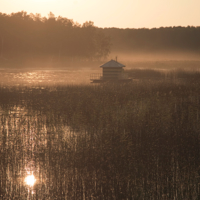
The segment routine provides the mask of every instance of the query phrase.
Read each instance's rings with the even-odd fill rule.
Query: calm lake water
[[[80,200],[113,200],[126,200],[139,199],[143,200],[200,199],[200,167],[199,158],[200,154],[199,147],[200,141],[199,136],[200,128],[199,117],[200,103],[199,89],[200,85],[198,81],[181,84],[168,81],[142,81],[124,85],[117,84],[91,87],[89,83],[90,74],[94,72],[88,69],[72,71],[38,70],[0,70],[0,77],[0,200],[26,200],[30,199],[39,200]]]
[[[31,86],[36,85],[34,86],[43,85],[56,85],[77,84],[86,84],[90,83],[90,74],[95,72],[99,72],[100,70],[81,69],[79,70],[0,70],[0,84],[3,85],[7,85],[11,86],[16,85],[22,85]]]
[[[74,147],[76,136],[78,132],[71,129],[66,123],[62,122],[62,119],[57,120],[53,114],[45,115],[38,111],[34,111],[23,106],[14,104],[8,106],[0,105],[0,190],[0,199],[10,200],[13,199],[72,199],[79,199],[76,195],[77,186],[75,183],[77,180],[76,173],[71,172],[77,169],[70,167],[66,169],[67,161],[65,159],[69,149]],[[19,86],[26,87],[43,89],[47,86],[50,87],[61,85],[82,84],[89,84],[90,70],[56,70],[0,70],[0,81],[1,87],[7,88]],[[70,184],[65,181],[69,180]],[[63,157],[60,156],[62,153]],[[71,185],[72,183],[76,185]]]

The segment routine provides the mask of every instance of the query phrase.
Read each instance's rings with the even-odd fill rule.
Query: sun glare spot
[[[36,181],[35,177],[33,176],[35,175],[29,175],[25,178],[25,182],[28,186],[32,186],[30,187],[34,186],[34,185]]]

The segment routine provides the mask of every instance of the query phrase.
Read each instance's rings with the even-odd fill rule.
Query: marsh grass
[[[189,81],[198,82],[198,81],[200,78],[200,73],[199,69],[192,69],[194,70],[186,69],[176,69],[172,70],[162,69],[130,69],[126,71],[128,74],[130,78],[137,79],[157,80],[164,80],[162,79],[169,80],[176,80],[174,81],[183,80],[184,82]]]
[[[31,198],[49,199],[53,198],[62,199],[173,199],[199,199],[200,190],[199,184],[200,178],[199,159],[200,153],[199,149],[200,141],[199,135],[200,129],[199,117],[200,107],[200,88],[199,73],[177,73],[187,79],[196,81],[174,81],[175,74],[170,75],[171,79],[163,79],[157,80],[151,77],[160,76],[156,71],[150,78],[126,84],[84,85],[77,85],[39,88],[22,87],[0,88],[1,120],[0,132],[1,140],[1,154],[0,164],[2,171],[0,175],[1,185],[1,198],[10,199],[21,196],[25,199],[29,194]],[[29,164],[39,181],[34,188],[35,193],[30,195],[27,188],[19,180],[26,165],[26,168]],[[142,76],[149,76],[147,72]]]

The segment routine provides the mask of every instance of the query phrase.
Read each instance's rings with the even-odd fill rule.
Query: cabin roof
[[[110,61],[100,66],[102,68],[111,68],[109,67],[114,68],[121,68],[126,66],[114,60],[110,60]]]

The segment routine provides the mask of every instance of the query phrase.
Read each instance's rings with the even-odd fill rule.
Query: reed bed
[[[0,196],[4,199],[114,199],[153,199],[200,199],[200,169],[199,152],[200,140],[199,134],[200,130],[199,116],[200,108],[200,80],[189,74],[185,80],[179,81],[172,79],[143,79],[124,84],[86,85],[74,85],[40,88],[20,87],[0,88],[0,106],[0,142],[0,165],[1,169],[0,178]],[[38,181],[30,194],[30,188],[25,186],[22,179],[27,170],[33,171]],[[197,76],[198,72],[192,74]],[[173,74],[171,77],[178,77]]]
[[[169,80],[176,80],[174,81],[183,80],[184,82],[189,81],[198,82],[200,78],[200,73],[199,68],[195,68],[191,69],[190,68],[180,69],[177,68],[173,69],[166,69],[168,68],[162,69],[141,69],[135,68],[127,70],[127,74],[128,73],[130,78],[136,79],[156,80],[164,80],[162,79]]]

